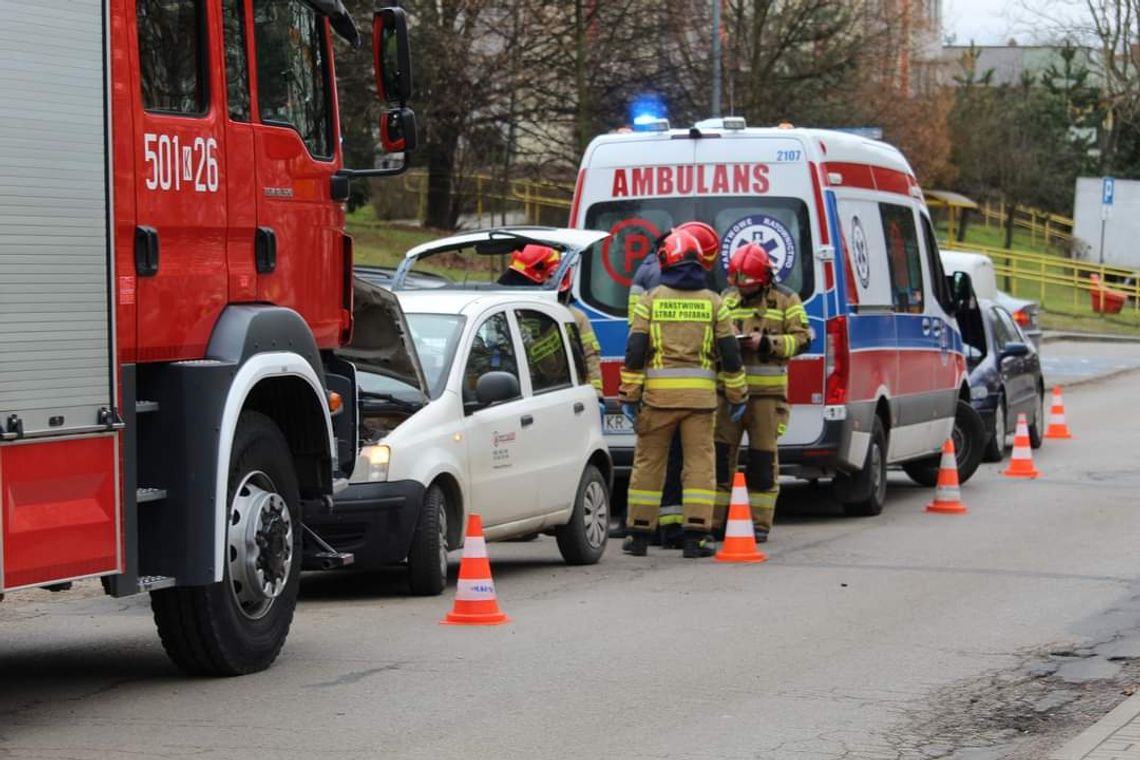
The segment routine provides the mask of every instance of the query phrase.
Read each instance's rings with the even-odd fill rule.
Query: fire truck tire
[[[289,632],[297,599],[301,561],[301,537],[298,483],[289,446],[277,425],[264,414],[247,411],[240,416],[231,451],[228,494],[230,503],[225,553],[226,559],[222,582],[206,586],[178,587],[151,592],[152,610],[163,646],[174,663],[190,674],[208,676],[236,676],[265,670],[276,658]]]

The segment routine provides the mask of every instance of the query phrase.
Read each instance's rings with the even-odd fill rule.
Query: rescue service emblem
[[[729,227],[721,240],[720,253],[723,266],[727,269],[732,253],[739,247],[748,243],[756,243],[766,250],[774,266],[776,281],[782,282],[790,275],[795,266],[797,253],[795,239],[786,226],[776,218],[761,213],[744,217]]]
[[[852,221],[851,235],[852,243],[852,250],[856,274],[863,288],[867,289],[870,284],[870,266],[867,241],[861,221],[858,216],[853,216]]]

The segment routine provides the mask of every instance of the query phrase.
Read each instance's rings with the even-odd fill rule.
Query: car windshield
[[[756,242],[767,248],[777,267],[779,281],[806,299],[811,293],[813,285],[813,263],[810,221],[806,204],[801,199],[748,196],[658,198],[604,202],[592,205],[587,212],[585,227],[609,232],[613,236],[592,246],[583,256],[580,293],[588,304],[613,315],[625,316],[627,311],[627,293],[636,269],[660,235],[674,226],[689,221],[702,221],[714,227],[720,239],[721,250],[717,265],[709,277],[709,287],[720,292],[726,286],[726,265],[731,252],[746,242]]]
[[[441,394],[457,348],[465,318],[459,315],[420,313],[408,313],[406,317],[428,386],[428,391],[431,398],[436,398]]]

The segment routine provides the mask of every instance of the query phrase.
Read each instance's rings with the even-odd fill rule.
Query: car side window
[[[505,371],[519,378],[518,365],[508,319],[506,313],[500,312],[487,318],[477,330],[465,365],[463,381],[463,402],[476,401],[475,392],[477,381],[483,374],[493,371]]]
[[[562,335],[558,322],[544,313],[528,310],[517,310],[515,314],[519,323],[533,390],[534,394],[572,386],[570,365]]]
[[[999,351],[1004,349],[1007,344],[1013,342],[1023,342],[1023,339],[1016,325],[1009,314],[1004,309],[997,307],[993,311],[995,322],[1000,324],[998,345]]]
[[[589,383],[588,374],[584,354],[581,337],[577,324],[570,322],[564,324],[570,339],[571,352],[576,372],[577,380],[577,384],[582,385]]]
[[[910,207],[896,204],[880,203],[880,212],[887,249],[895,312],[921,314],[924,310],[924,290],[920,250],[913,211]]]

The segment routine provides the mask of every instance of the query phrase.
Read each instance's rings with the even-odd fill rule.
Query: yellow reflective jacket
[[[625,359],[621,372],[620,400],[624,403],[642,402],[653,407],[673,409],[714,409],[717,404],[717,365],[720,361],[726,396],[732,403],[740,403],[746,398],[747,389],[728,309],[717,294],[708,290],[681,290],[662,285],[643,295],[633,311]]]
[[[585,362],[588,380],[595,390],[599,399],[604,398],[603,384],[600,361],[600,344],[593,330],[591,322],[585,313],[573,306],[568,306],[569,310],[573,316],[577,325]]]
[[[742,336],[757,332],[768,336],[771,352],[764,356],[746,346],[741,347],[749,396],[767,397],[776,396],[787,399],[787,360],[807,350],[811,340],[808,318],[798,294],[779,284],[765,291],[761,291],[747,300],[736,288],[727,289],[723,295],[725,305],[730,311],[735,331]]]

